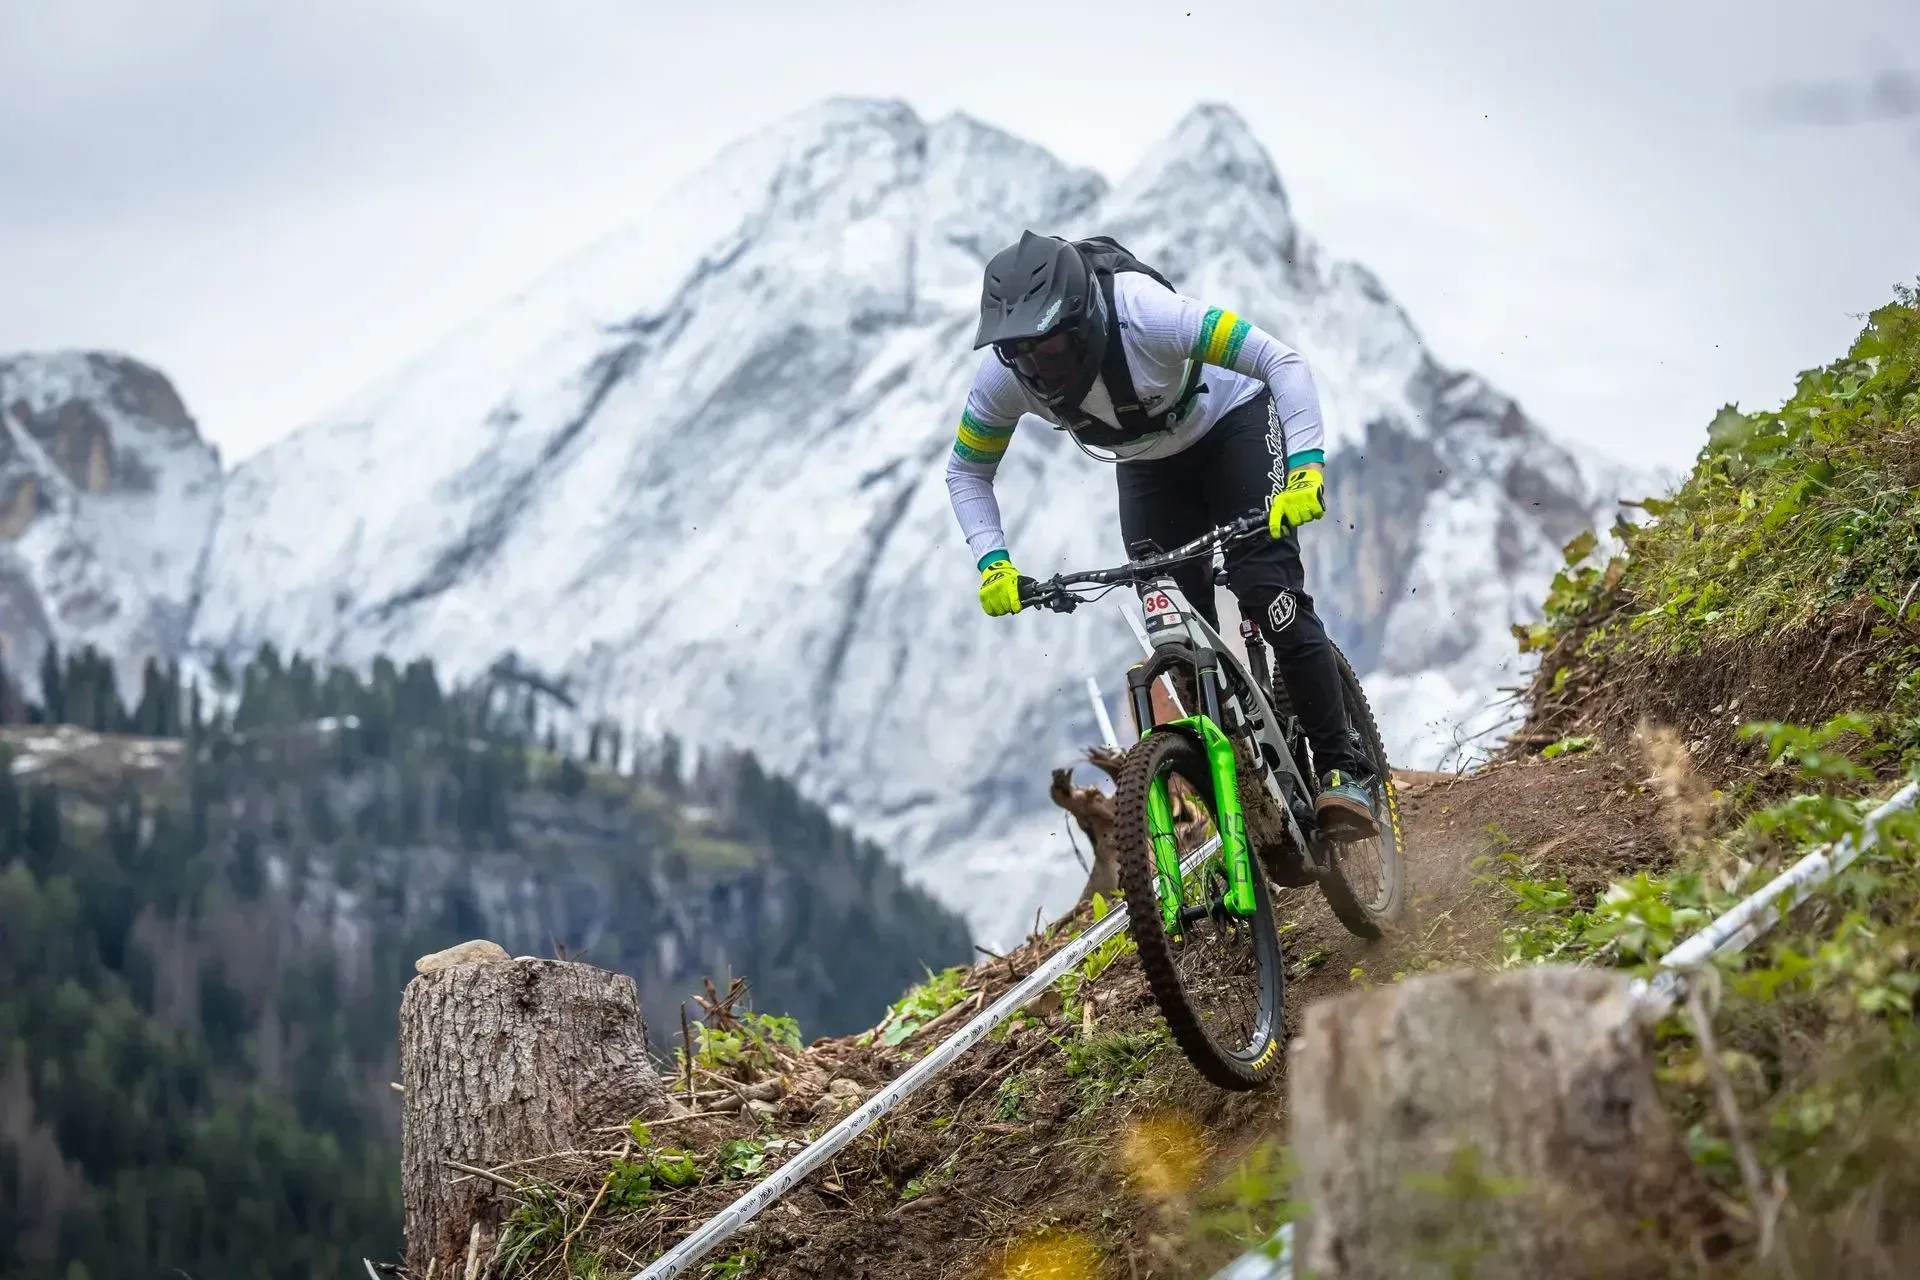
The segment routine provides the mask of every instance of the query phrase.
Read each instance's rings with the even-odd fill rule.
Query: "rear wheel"
[[[1364,691],[1343,655],[1335,651],[1349,723],[1359,738],[1375,782],[1373,789],[1379,836],[1362,840],[1328,844],[1333,866],[1320,880],[1321,889],[1336,916],[1350,933],[1365,939],[1377,939],[1400,915],[1406,899],[1403,829],[1389,763]]]
[[[1176,1042],[1205,1079],[1225,1089],[1253,1089],[1268,1082],[1279,1068],[1284,1006],[1283,960],[1268,887],[1256,864],[1252,880],[1256,910],[1250,919],[1235,918],[1225,909],[1226,880],[1220,855],[1211,856],[1183,878],[1180,887],[1182,924],[1170,937],[1163,918],[1153,851],[1154,836],[1170,836],[1183,860],[1216,834],[1214,792],[1206,755],[1190,737],[1173,729],[1150,733],[1130,750],[1118,776],[1115,802],[1117,871],[1129,909],[1129,923],[1150,988]],[[1157,830],[1154,813],[1167,811],[1148,802],[1157,782],[1173,800],[1183,797],[1196,808],[1188,822],[1175,817],[1170,830]]]

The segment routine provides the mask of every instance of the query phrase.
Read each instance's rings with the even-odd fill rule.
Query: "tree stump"
[[[403,1100],[403,1189],[407,1268],[415,1276],[464,1277],[475,1224],[479,1227],[478,1258],[487,1261],[512,1197],[500,1184],[450,1167],[449,1160],[484,1170],[537,1155],[607,1145],[590,1131],[659,1112],[668,1098],[646,1053],[645,1032],[633,979],[586,965],[529,958],[511,959],[493,943],[469,943],[417,962],[419,973],[404,992],[399,1025]]]
[[[1293,1147],[1300,1175],[1294,1191],[1309,1207],[1298,1238],[1297,1270],[1327,1280],[1391,1277],[1665,1277],[1676,1242],[1710,1225],[1715,1215],[1655,1093],[1648,1020],[1630,1003],[1624,976],[1564,967],[1538,967],[1495,974],[1466,972],[1427,976],[1313,1005],[1290,1054]]]
[[[1113,833],[1115,817],[1113,796],[1094,786],[1078,786],[1073,783],[1073,771],[1070,767],[1053,770],[1049,798],[1072,816],[1092,847],[1092,860],[1088,877],[1069,917],[1098,893],[1109,903],[1117,902],[1120,897]],[[1172,796],[1174,821],[1186,840],[1192,837],[1191,827],[1206,820],[1204,813],[1189,797],[1182,782],[1176,781]],[[1104,747],[1087,748],[1087,760],[1116,780],[1127,753]]]
[[[1088,839],[1093,854],[1089,876],[1075,904],[1076,909],[1089,902],[1096,891],[1111,903],[1119,896],[1118,879],[1111,837],[1114,820],[1113,797],[1094,786],[1075,786],[1071,767],[1053,770],[1050,797],[1054,803],[1068,812]],[[1116,776],[1125,753],[1096,746],[1087,750],[1088,760],[1111,777]]]

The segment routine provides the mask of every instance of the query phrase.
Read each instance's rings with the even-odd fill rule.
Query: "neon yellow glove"
[[[1009,559],[999,559],[982,568],[979,598],[984,612],[990,616],[1003,616],[1016,613],[1021,609],[1019,594],[1019,574]]]
[[[1295,527],[1319,518],[1325,514],[1323,499],[1324,478],[1320,470],[1309,466],[1293,470],[1284,489],[1273,497],[1269,515],[1269,531],[1272,538],[1279,539]]]

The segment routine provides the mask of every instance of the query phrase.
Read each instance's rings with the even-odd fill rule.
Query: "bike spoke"
[[[1174,945],[1175,970],[1188,1001],[1209,1037],[1230,1052],[1245,1052],[1262,1033],[1259,974],[1250,922],[1229,915],[1222,904],[1227,885],[1220,859],[1209,859],[1186,878],[1182,886],[1183,908],[1212,908],[1208,917],[1190,922]],[[1201,816],[1183,825],[1179,840],[1183,857],[1215,835],[1213,824]]]
[[[1340,869],[1352,892],[1354,899],[1368,910],[1381,910],[1387,893],[1381,838],[1374,837],[1340,844],[1334,848]]]

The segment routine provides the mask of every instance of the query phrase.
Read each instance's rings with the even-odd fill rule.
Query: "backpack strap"
[[[1203,387],[1200,382],[1202,366],[1197,362],[1190,365],[1184,386],[1171,409],[1165,413],[1150,416],[1140,403],[1126,358],[1114,292],[1113,271],[1095,269],[1110,321],[1107,339],[1101,362],[1100,376],[1112,404],[1117,426],[1111,426],[1076,406],[1062,414],[1073,433],[1087,443],[1102,448],[1115,448],[1167,429],[1170,419],[1176,419]]]
[[[1101,363],[1101,377],[1111,400],[1118,427],[1130,440],[1165,429],[1167,415],[1149,416],[1140,404],[1126,357],[1115,296],[1114,277],[1110,271],[1099,271],[1097,277],[1105,302],[1109,319],[1109,332]]]

